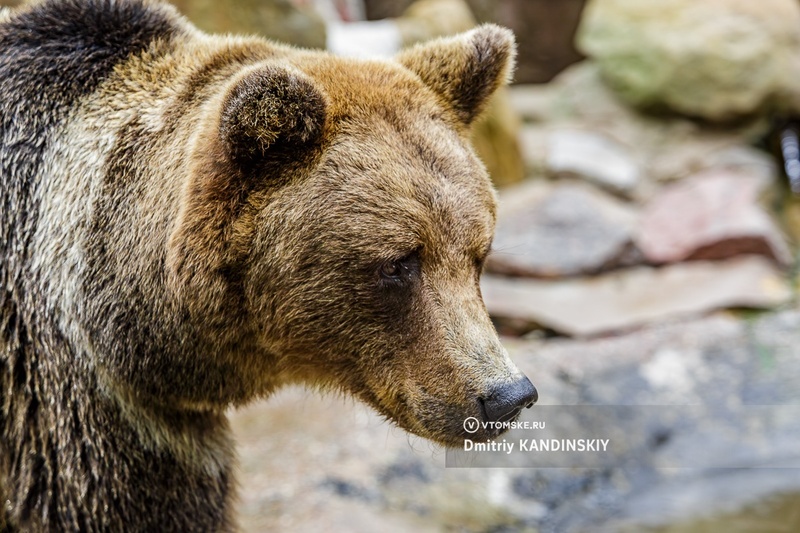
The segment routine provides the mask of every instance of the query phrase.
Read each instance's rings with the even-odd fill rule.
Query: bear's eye
[[[400,263],[396,261],[393,261],[385,263],[381,266],[380,272],[381,276],[388,279],[397,278],[401,275],[402,267]]]
[[[403,282],[409,280],[419,269],[419,256],[416,251],[407,255],[400,259],[386,261],[379,266],[378,272],[382,281],[391,282]]]
[[[486,260],[491,252],[491,245],[484,250],[476,257],[474,259],[474,263],[476,267],[479,271],[482,271],[485,265]]]
[[[485,258],[477,258],[475,259],[474,260],[474,269],[477,273],[479,277],[483,272],[485,264]]]
[[[481,254],[474,258],[474,270],[476,274],[476,279],[479,281],[482,274],[484,270],[486,261],[488,257],[491,252],[491,246],[489,246]]]

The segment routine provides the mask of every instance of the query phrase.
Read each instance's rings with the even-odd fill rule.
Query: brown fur
[[[262,397],[291,382],[351,392],[409,431],[445,444],[460,442],[464,417],[481,415],[481,402],[496,386],[521,378],[500,344],[481,301],[478,277],[492,241],[496,200],[488,178],[468,143],[469,126],[510,70],[515,46],[509,31],[492,26],[409,50],[393,61],[356,61],[288,48],[254,38],[212,37],[199,33],[167,7],[147,1],[51,0],[0,23],[0,80],[20,80],[0,101],[5,127],[0,148],[3,252],[0,298],[0,501],[6,501],[8,526],[24,529],[231,530],[232,452],[224,409]],[[74,41],[91,42],[75,51]],[[40,30],[20,33],[27,24]]]

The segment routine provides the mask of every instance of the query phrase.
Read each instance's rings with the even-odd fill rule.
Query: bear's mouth
[[[466,405],[455,404],[446,402],[432,395],[424,394],[419,397],[416,402],[407,402],[407,412],[412,414],[412,425],[406,426],[397,418],[398,423],[406,429],[420,436],[427,438],[445,446],[451,446],[460,447],[464,445],[464,440],[483,441],[490,440],[498,437],[507,431],[510,425],[506,423],[517,419],[522,409],[515,408],[506,413],[501,421],[494,421],[490,423],[486,413],[485,401],[479,398]]]
[[[449,402],[430,392],[418,389],[411,395],[397,390],[390,398],[380,396],[367,387],[357,393],[362,400],[406,431],[448,447],[462,447],[466,439],[474,441],[485,441],[497,438],[510,429],[511,423],[518,418],[523,408],[528,407],[535,403],[536,397],[524,402],[498,406],[498,402],[491,394],[484,396],[475,395],[474,400],[464,404]]]

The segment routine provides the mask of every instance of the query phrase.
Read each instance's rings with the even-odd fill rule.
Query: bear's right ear
[[[516,48],[514,36],[511,31],[493,24],[485,24],[468,32],[451,37],[437,39],[419,44],[400,53],[396,58],[400,63],[420,77],[422,81],[442,97],[464,124],[470,125],[483,110],[492,94],[503,84],[509,80],[514,67]]]
[[[321,137],[326,119],[326,100],[324,94],[304,74],[275,66],[258,67],[235,82],[223,101],[219,129],[220,138],[230,159],[241,166],[247,167],[268,158],[282,147],[293,148],[318,142]]]

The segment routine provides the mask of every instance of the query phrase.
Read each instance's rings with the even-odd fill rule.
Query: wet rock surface
[[[612,458],[607,468],[444,468],[445,451],[392,427],[359,403],[293,389],[233,415],[233,427],[240,442],[241,522],[245,531],[536,531],[540,532],[695,531],[697,522],[722,523],[744,510],[748,521],[733,531],[762,532],[777,520],[786,527],[800,528],[800,516],[783,499],[800,499],[800,479],[795,468],[758,469],[751,459],[800,462],[800,429],[794,416],[774,418],[746,431],[763,437],[757,456],[730,437],[753,405],[782,404],[800,410],[800,364],[795,347],[800,344],[800,312],[791,310],[747,320],[719,314],[698,320],[664,323],[628,334],[594,340],[548,339],[505,339],[511,355],[542,391],[541,405],[525,412],[524,419],[536,420],[537,409],[561,409],[568,418],[567,405],[654,406],[634,409],[608,426],[608,434],[636,436],[624,454]],[[667,468],[663,465],[693,464],[698,454],[713,454],[714,464],[751,465],[747,468]],[[707,412],[686,411],[689,404],[708,406]],[[695,412],[695,416],[674,417],[674,413]],[[783,515],[762,511],[764,506]]]
[[[635,411],[644,416],[619,419],[613,425],[632,437],[644,437],[650,444],[624,456],[620,467],[607,473],[605,483],[599,482],[595,471],[575,474],[589,488],[553,514],[550,531],[620,531],[624,523],[632,531],[674,523],[679,524],[745,507],[769,495],[798,491],[797,467],[800,456],[792,443],[798,441],[798,427],[790,421],[798,411],[800,394],[785,387],[797,384],[800,362],[796,356],[798,311],[789,311],[749,321],[720,316],[694,322],[656,327],[626,336],[582,343],[558,342],[540,344],[537,355],[548,362],[543,365],[562,376],[567,384],[557,389],[557,402],[602,405],[656,405],[660,408]],[[739,434],[757,434],[769,447],[769,454],[758,457],[755,448],[747,449],[732,431],[754,406],[781,405],[790,409],[793,415],[781,421],[761,419],[763,423],[751,429],[739,428]],[[762,466],[774,460],[779,465],[790,461],[796,468],[730,468],[726,469],[698,468],[662,469],[659,465],[692,463],[698,456],[700,464]],[[570,524],[583,508],[592,506],[595,498],[604,502],[584,525]],[[685,416],[670,420],[670,404],[681,415],[690,411],[676,407],[691,404],[708,410],[693,419]],[[769,531],[769,521],[763,517],[744,526],[742,531]],[[796,527],[800,524],[800,515],[769,518]],[[540,472],[522,474],[535,482]],[[517,349],[530,350],[532,345],[520,344]],[[606,521],[600,516],[617,515]]]

